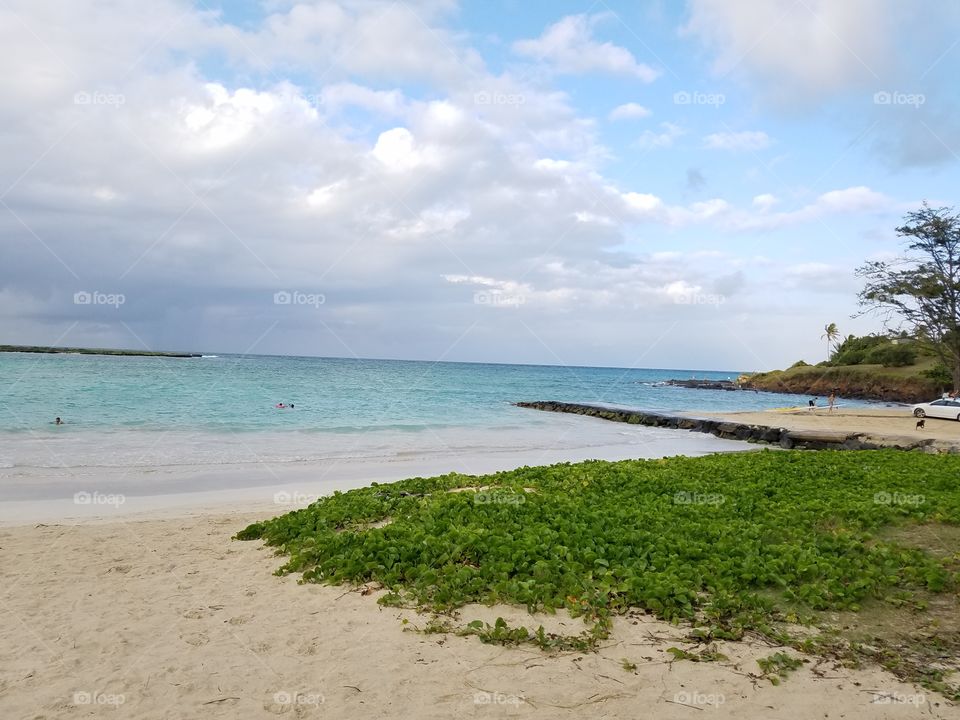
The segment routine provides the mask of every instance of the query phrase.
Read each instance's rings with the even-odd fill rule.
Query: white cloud
[[[770,146],[771,140],[765,132],[759,131],[744,131],[742,132],[724,132],[709,134],[704,139],[704,146],[708,149],[717,149],[738,151],[742,150],[753,151],[764,149]]]
[[[883,194],[864,186],[857,186],[844,189],[827,192],[818,197],[817,203],[826,209],[837,212],[865,211],[876,210],[882,208],[891,201]]]
[[[604,19],[604,15],[570,15],[547,28],[539,38],[516,41],[512,48],[517,54],[550,64],[557,72],[568,74],[584,74],[594,72],[603,72],[630,76],[647,83],[652,82],[660,74],[646,64],[638,62],[628,49],[606,42],[597,42],[593,36],[593,29],[598,22]]]
[[[792,0],[772,0],[760,3],[749,0],[691,0],[685,32],[700,39],[715,55],[714,70],[718,75],[739,74],[756,82],[762,94],[781,104],[798,105],[856,86],[876,84],[886,73],[895,51],[897,21],[906,7],[898,8],[894,0],[809,0],[803,3]]]
[[[266,91],[260,92],[246,88],[239,88],[232,92],[219,83],[205,84],[206,96],[202,102],[196,103],[185,102],[179,109],[182,122],[180,129],[184,140],[192,150],[215,151],[223,150],[242,142],[257,128],[277,121],[277,117],[282,114],[294,122],[309,122],[316,119],[318,113],[303,97],[295,93],[291,94],[286,86],[275,92]]]
[[[675,140],[685,134],[686,130],[675,124],[667,122],[660,123],[661,131],[646,130],[638,139],[636,144],[639,148],[647,150],[661,148],[668,148],[673,146]]]
[[[771,212],[772,207],[779,202],[775,196],[768,194],[757,195],[752,202],[752,210],[739,208],[720,197],[692,203],[686,206],[668,204],[656,195],[636,192],[621,192],[609,185],[606,191],[621,200],[626,216],[638,221],[651,221],[674,227],[709,224],[721,230],[733,232],[778,229],[813,221],[826,216],[879,211],[890,205],[888,196],[863,186],[859,186],[822,193],[794,211]]]
[[[344,76],[358,75],[396,81],[415,79],[434,81],[449,87],[462,83],[482,70],[482,62],[476,52],[462,46],[457,37],[442,26],[429,22],[437,16],[437,9],[423,3],[396,3],[372,1],[359,3],[327,2],[313,4],[297,3],[288,8],[280,7],[257,28],[249,29],[239,27],[218,29],[214,42],[226,49],[236,64],[262,71],[265,66],[295,67],[325,76],[328,81],[335,81]]]
[[[405,115],[408,109],[408,103],[403,93],[396,89],[388,91],[375,90],[354,83],[342,82],[324,87],[319,99],[326,110],[330,112],[338,112],[347,107],[358,107],[388,117],[401,117]]]
[[[759,203],[755,197],[754,206],[760,209],[759,215],[743,212],[732,213],[727,219],[728,227],[735,230],[770,230],[813,221],[831,215],[838,215],[879,211],[889,207],[891,200],[884,194],[863,186],[858,186],[824,193],[794,211],[768,212],[772,205],[771,196],[761,195]]]
[[[636,103],[631,102],[615,107],[609,114],[609,120],[616,120],[639,119],[648,117],[653,114],[650,110],[643,106]]]
[[[761,210],[769,210],[780,201],[773,194],[765,193],[754,197],[752,201],[753,206]]]
[[[397,127],[380,134],[370,154],[389,171],[402,172],[411,170],[425,164],[437,162],[437,153],[432,149],[419,146],[409,129],[402,127]]]

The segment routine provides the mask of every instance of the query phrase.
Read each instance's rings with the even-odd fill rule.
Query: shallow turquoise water
[[[531,411],[517,412],[510,402],[544,399],[586,402],[608,402],[661,410],[745,410],[805,404],[808,397],[746,392],[691,390],[656,385],[667,378],[736,378],[737,371],[694,371],[505,365],[258,356],[223,356],[192,359],[24,354],[0,354],[0,431],[37,433],[127,429],[229,432],[290,430],[343,433],[388,429],[414,432],[439,427],[491,427],[515,424]],[[58,415],[69,424],[57,429],[49,423]],[[294,410],[276,410],[278,402],[295,404]]]
[[[99,478],[102,469],[137,470],[141,487],[156,486],[155,469],[203,466],[269,484],[276,482],[269,467],[314,464],[317,474],[343,475],[344,468],[404,464],[414,473],[426,468],[469,470],[479,467],[478,458],[513,458],[516,463],[546,464],[564,458],[654,457],[719,450],[723,442],[681,433],[513,407],[515,401],[544,399],[615,404],[668,411],[757,409],[806,403],[805,397],[745,392],[691,390],[658,384],[671,377],[729,379],[737,372],[531,366],[256,356],[227,356],[190,359],[75,355],[0,354],[0,496],[29,497],[64,469],[79,483],[87,470]],[[276,409],[278,402],[295,405],[294,409]],[[51,422],[59,415],[67,424],[58,427]]]

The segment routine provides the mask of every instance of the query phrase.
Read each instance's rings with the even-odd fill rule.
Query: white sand
[[[712,413],[692,413],[700,417],[716,417],[742,423],[779,427],[794,430],[830,430],[861,433],[868,437],[893,439],[906,438],[913,440],[932,438],[937,446],[944,448],[960,445],[960,421],[926,417],[924,429],[916,429],[917,419],[912,416],[910,408],[859,408],[841,408],[833,410],[819,409],[812,411],[805,409],[786,411],[755,411]]]
[[[685,647],[682,630],[646,619],[617,619],[613,639],[599,653],[547,655],[537,650],[485,646],[476,639],[405,632],[401,617],[420,627],[426,620],[410,612],[379,608],[373,596],[325,586],[299,584],[271,573],[282,562],[259,542],[230,541],[232,533],[264,515],[236,514],[128,522],[108,522],[0,528],[0,718],[9,719],[105,717],[154,718],[379,718],[444,719],[460,717],[637,718],[960,718],[960,711],[934,694],[900,682],[879,669],[853,671],[811,661],[777,687],[758,677],[757,659],[776,650],[761,643],[721,644],[730,661],[715,663],[670,662],[669,646]],[[468,608],[463,619],[506,617],[512,623],[532,625],[524,610]],[[544,622],[578,633],[581,621],[554,617]],[[621,667],[624,657],[638,666],[634,673]]]

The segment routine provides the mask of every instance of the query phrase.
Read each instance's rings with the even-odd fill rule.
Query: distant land
[[[0,345],[0,352],[38,353],[43,354],[77,354],[119,356],[136,356],[186,358],[203,357],[200,353],[128,350],[95,348],[76,348],[41,346]]]
[[[891,338],[880,335],[870,335],[859,338],[851,335],[832,350],[830,360],[813,365],[800,361],[785,370],[778,370],[741,376],[737,383],[745,389],[825,396],[834,390],[843,397],[910,403],[923,402],[937,397],[952,384],[948,371],[931,351],[908,337]]]

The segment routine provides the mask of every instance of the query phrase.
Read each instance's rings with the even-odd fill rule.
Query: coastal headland
[[[0,352],[7,353],[63,354],[103,355],[108,356],[151,357],[190,358],[202,357],[201,353],[176,352],[166,351],[130,350],[119,349],[39,346],[0,345]]]

